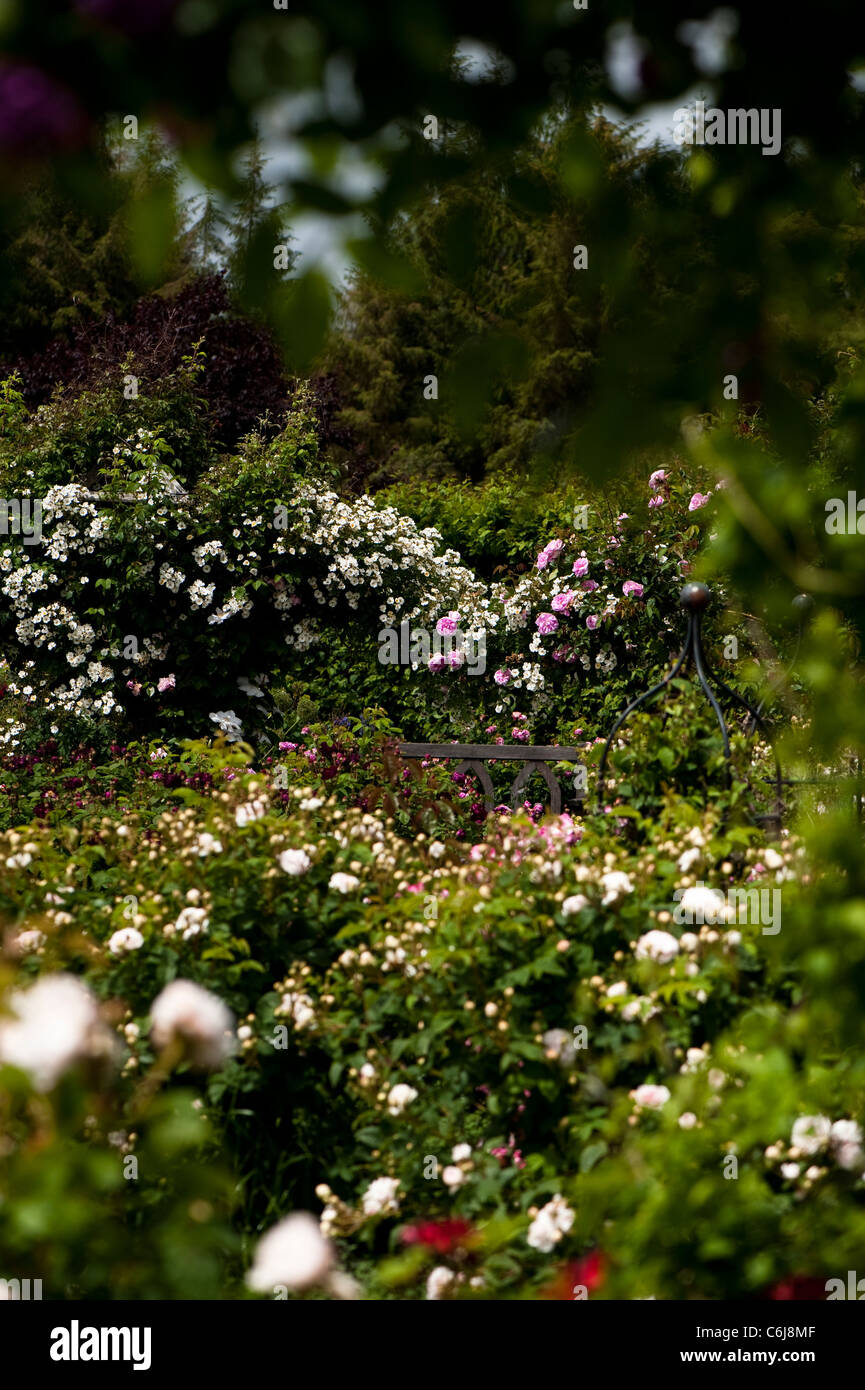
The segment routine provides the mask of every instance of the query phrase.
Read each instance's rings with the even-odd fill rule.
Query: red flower
[[[589,1295],[604,1285],[606,1274],[606,1259],[601,1251],[593,1251],[580,1259],[561,1266],[555,1279],[539,1292],[542,1298],[560,1301],[573,1301],[575,1297],[574,1288],[585,1288]]]
[[[770,1288],[764,1296],[772,1300],[791,1301],[826,1301],[826,1281],[811,1276],[798,1275],[781,1281]]]
[[[406,1227],[401,1231],[401,1238],[404,1244],[420,1244],[431,1248],[441,1255],[445,1255],[458,1246],[466,1244],[466,1239],[472,1231],[471,1223],[460,1217],[436,1222],[432,1221]]]

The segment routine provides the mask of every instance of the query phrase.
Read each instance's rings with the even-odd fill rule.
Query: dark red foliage
[[[92,388],[106,380],[118,382],[121,363],[131,358],[130,370],[141,378],[142,388],[176,371],[194,343],[201,339],[207,367],[199,382],[199,392],[206,404],[209,431],[214,441],[231,448],[267,414],[273,427],[279,428],[293,392],[292,381],[286,376],[277,346],[264,326],[234,310],[222,275],[196,277],[171,296],[153,294],[140,299],[125,320],[112,315],[80,327],[68,338],[57,338],[40,351],[3,365],[3,373],[18,369],[26,402],[32,407],[47,401],[59,383],[76,390]]]

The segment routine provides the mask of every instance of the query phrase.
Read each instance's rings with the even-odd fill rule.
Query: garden
[[[529,6],[514,3],[482,28],[490,69],[477,77],[448,4],[424,41],[361,6],[358,20],[193,4],[133,7],[79,3],[35,20],[9,17],[0,74],[0,154],[10,187],[0,208],[0,1049],[0,1296],[74,1300],[395,1301],[819,1300],[844,1297],[865,1245],[863,546],[855,488],[865,427],[864,192],[854,144],[863,87],[839,82],[855,54],[822,53],[826,101],[848,121],[832,146],[780,63],[761,87],[789,140],[769,159],[749,145],[682,149],[640,133],[644,106],[710,80],[718,103],[764,61],[769,31],[737,9],[738,30],[706,17],[698,43],[659,12],[646,26],[631,88],[598,71],[608,20],[542,5],[516,81]],[[286,140],[305,152],[301,174],[276,174],[267,105],[286,91],[319,97]],[[338,284],[293,247],[310,214],[339,223],[352,260]],[[336,172],[360,155],[379,171],[371,193]],[[210,55],[209,76],[183,83],[195,44]],[[114,119],[131,102],[140,115],[131,138]],[[419,81],[442,130],[415,108]],[[353,50],[353,82],[335,59]]]

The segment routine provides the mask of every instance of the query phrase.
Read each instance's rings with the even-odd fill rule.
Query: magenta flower
[[[644,591],[643,585],[635,581],[628,580],[623,583],[623,594],[626,596],[632,596],[638,598],[642,596]]]
[[[664,506],[666,503],[666,499],[660,494],[656,494],[650,498],[648,505],[650,509],[658,508]]]
[[[447,664],[444,655],[440,653],[432,656],[428,663],[428,669],[433,673],[439,673],[445,669]]]
[[[557,631],[559,626],[558,619],[551,613],[543,612],[535,619],[535,624],[539,632],[544,635],[548,635]]]
[[[494,674],[494,681],[497,685],[502,686],[507,685],[511,679],[510,671],[506,668],[499,668]]]
[[[585,555],[581,555],[574,563],[573,568],[574,575],[578,578],[584,577],[588,572],[589,566],[589,562]]]
[[[517,741],[523,742],[527,742],[529,738],[529,731],[524,728],[512,728],[511,733],[512,737]]]
[[[454,650],[447,653],[445,658],[446,662],[450,669],[458,669],[465,664],[465,654],[460,650]]]
[[[711,494],[702,494],[695,492],[690,500],[688,508],[689,511],[694,511],[705,505],[711,498]]]
[[[551,607],[555,612],[564,613],[568,613],[571,605],[576,597],[576,592],[568,589],[553,596],[551,603]]]
[[[590,631],[594,631],[598,626],[601,618],[595,614],[591,614],[586,619],[586,626]]]
[[[544,549],[552,557],[556,556],[563,548],[564,542],[560,539],[555,539],[549,542],[548,542]]]
[[[550,562],[552,556],[550,552],[545,549],[538,554],[536,564],[539,571],[545,569]]]
[[[451,611],[447,616],[439,619],[436,625],[436,632],[442,635],[451,634],[457,631],[460,615],[455,611]]]
[[[582,591],[588,593],[594,592],[599,586],[596,580],[587,579],[582,582],[581,587]]]
[[[654,471],[650,476],[648,482],[649,487],[656,489],[660,487],[667,479],[666,470],[660,469]]]

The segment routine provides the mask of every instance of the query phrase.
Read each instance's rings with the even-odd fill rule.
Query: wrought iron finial
[[[691,659],[700,685],[714,712],[721,732],[726,768],[726,783],[730,785],[731,752],[728,727],[715,692],[709,684],[707,666],[701,638],[702,615],[712,600],[712,593],[706,585],[698,582],[687,582],[681,590],[680,602],[688,614],[688,626],[683,647],[668,675],[629,704],[615,722],[605,743],[598,769],[598,789],[597,812],[602,812],[605,788],[605,770],[610,749],[617,732],[636,709],[658,696],[686,666]],[[716,674],[714,678],[719,691],[748,712],[753,727],[759,729],[772,749],[775,765],[775,809],[773,813],[752,817],[774,829],[780,829],[782,812],[781,770],[771,737],[759,710],[754,708],[747,700],[729,687]]]

